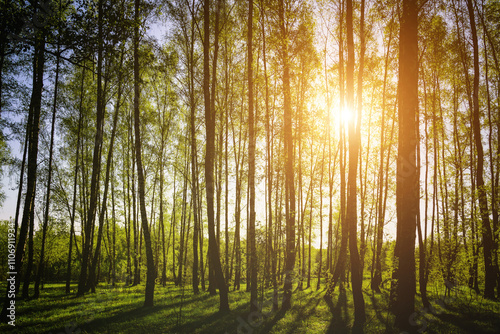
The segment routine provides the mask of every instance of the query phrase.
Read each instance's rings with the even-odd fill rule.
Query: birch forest
[[[500,333],[500,0],[0,0],[0,275],[1,333]]]

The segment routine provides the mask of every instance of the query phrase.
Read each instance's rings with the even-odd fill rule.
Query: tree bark
[[[142,164],[141,147],[140,116],[139,104],[140,100],[140,89],[139,85],[141,81],[139,70],[139,27],[140,17],[139,0],[135,0],[135,15],[134,38],[134,120],[135,140],[136,156],[138,180],[138,186],[142,227],[146,249],[147,267],[147,273],[145,295],[145,300],[144,307],[153,307],[154,289],[156,275],[149,228],[145,202],[145,186],[144,173]]]
[[[282,309],[285,311],[291,308],[293,274],[295,263],[295,222],[296,206],[294,176],[294,153],[292,127],[292,115],[290,85],[290,74],[288,34],[286,29],[285,18],[287,14],[285,10],[284,0],[279,0],[279,18],[280,30],[282,38],[281,53],[282,51],[283,72],[282,76],[284,100],[284,133],[285,155],[285,183],[287,208],[286,213],[286,239],[285,262],[284,270],[285,272],[285,280],[283,288],[283,292]]]
[[[94,250],[93,258],[89,270],[89,274],[87,284],[87,290],[91,290],[94,294],[97,283],[96,276],[96,270],[98,265],[100,253],[101,244],[103,236],[103,229],[106,210],[107,212],[107,202],[109,187],[111,167],[113,158],[114,144],[120,110],[122,89],[122,76],[123,52],[121,52],[120,67],[118,75],[118,91],[116,105],[113,117],[111,136],[108,151],[104,184],[104,191],[102,195],[101,208],[99,215],[99,221],[95,251]]]
[[[83,113],[82,109],[83,105],[84,88],[85,76],[85,70],[83,67],[81,74],[82,76],[80,92],[79,111],[79,115],[77,135],[77,140],[76,147],[74,176],[73,189],[73,197],[71,213],[71,222],[70,231],[69,248],[67,265],[66,282],[66,294],[70,294],[71,272],[72,255],[73,245],[73,240],[74,228],[76,212],[76,201],[78,182],[79,158],[80,143],[81,137],[81,132],[83,117]],[[76,243],[76,237],[75,240]]]
[[[60,62],[60,44],[58,43],[56,58],[56,68],[54,90],[54,95],[52,112],[50,145],[49,149],[48,176],[46,189],[46,196],[44,218],[42,229],[42,235],[40,255],[35,282],[33,299],[39,298],[40,290],[40,285],[43,275],[44,268],[45,244],[48,225],[50,205],[50,201],[52,177],[53,150],[54,142],[55,128],[57,105],[58,90]]]
[[[415,292],[416,287],[415,276],[415,234],[418,205],[418,187],[416,155],[417,135],[416,119],[418,107],[418,9],[416,0],[403,0],[403,11],[400,23],[400,39],[399,88],[398,110],[399,126],[396,195],[397,225],[397,235],[395,253],[395,290],[396,294],[394,308],[397,327],[401,330],[411,331],[410,317],[414,310]]]
[[[27,123],[27,130],[29,134],[27,177],[27,183],[23,214],[19,231],[15,255],[15,268],[9,267],[9,271],[15,279],[15,292],[18,293],[21,280],[20,278],[25,248],[25,244],[29,226],[30,218],[34,213],[37,166],[38,148],[39,126],[41,108],[43,84],[43,77],[45,58],[45,31],[43,27],[42,29],[35,29],[35,45],[33,63],[33,85],[28,118],[31,122]],[[7,322],[7,308],[14,299],[10,297],[6,288],[6,296],[0,318],[2,322]]]
[[[87,274],[92,248],[93,227],[95,219],[95,215],[98,203],[99,179],[101,164],[101,152],[103,137],[103,131],[105,107],[103,96],[102,81],[103,47],[103,0],[99,0],[98,5],[98,36],[97,40],[98,46],[97,71],[97,94],[96,117],[96,131],[94,140],[93,163],[91,180],[90,199],[86,223],[83,229],[85,231],[83,244],[82,257],[82,262],[79,280],[77,296],[83,296],[86,291]]]
[[[248,173],[249,191],[249,233],[248,238],[249,246],[249,250],[250,284],[250,312],[257,311],[258,307],[257,294],[257,261],[256,246],[255,223],[256,218],[255,205],[255,144],[256,146],[255,129],[254,100],[253,91],[254,86],[253,79],[253,0],[249,0],[248,5],[248,26],[247,39],[248,83],[248,113],[249,135],[249,151],[248,155],[249,161]]]
[[[484,163],[484,153],[482,145],[479,105],[479,60],[478,41],[475,21],[475,17],[472,0],[467,0],[467,5],[473,42],[474,62],[473,99],[473,121],[472,123],[475,147],[476,147],[477,159],[476,181],[477,185],[479,206],[482,226],[481,230],[483,242],[483,253],[485,269],[485,286],[484,297],[493,300],[495,296],[494,291],[496,283],[496,274],[493,262],[493,236],[489,218],[488,201],[486,195],[486,191],[483,177]]]
[[[350,261],[351,269],[351,279],[355,312],[354,323],[354,329],[362,332],[362,327],[365,321],[365,309],[364,300],[362,292],[362,271],[357,244],[357,170],[359,160],[358,155],[361,138],[360,130],[361,116],[361,110],[359,108],[357,118],[353,114],[348,122],[349,150],[348,190],[346,208],[346,223],[348,227]],[[347,108],[354,114],[354,53],[353,30],[353,7],[352,0],[347,0],[346,13],[347,39],[347,47],[348,55],[346,77],[347,99]]]
[[[210,58],[209,54],[210,48],[210,0],[205,0],[203,6],[204,22],[203,29],[204,33],[203,48],[203,85],[205,114],[206,136],[205,176],[206,181],[207,213],[209,240],[209,249],[210,263],[214,268],[216,285],[219,290],[220,299],[219,310],[223,312],[229,311],[228,292],[221,266],[219,252],[215,232],[214,192],[214,167],[215,145],[215,110],[211,110],[210,81],[210,71],[209,62]]]

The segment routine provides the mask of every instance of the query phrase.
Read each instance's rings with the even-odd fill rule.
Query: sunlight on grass
[[[207,293],[193,294],[189,286],[182,288],[169,284],[165,287],[155,287],[155,307],[144,309],[144,286],[114,288],[101,286],[95,294],[88,294],[81,298],[64,295],[64,285],[49,284],[45,288],[39,300],[19,301],[17,328],[2,327],[0,332],[15,333],[198,333],[331,333],[350,333],[353,320],[353,310],[352,293],[349,286],[342,290],[336,289],[333,299],[335,307],[333,315],[323,299],[325,291],[308,288],[302,291],[294,291],[292,308],[284,314],[280,312],[271,312],[272,291],[259,290],[259,302],[263,312],[249,313],[249,293],[245,292],[246,285],[242,285],[241,291],[233,291],[229,293],[231,312],[223,314],[218,313],[218,295],[211,296]],[[431,310],[422,309],[418,296],[414,324],[428,333],[485,333],[496,333],[500,325],[500,311],[498,302],[488,301],[478,297],[470,298],[470,291],[464,287],[454,290],[450,297],[444,297],[444,290],[438,287],[430,289]],[[381,293],[374,293],[364,284],[364,296],[366,307],[365,333],[398,333],[393,324],[393,316],[389,311],[389,292],[386,287]]]

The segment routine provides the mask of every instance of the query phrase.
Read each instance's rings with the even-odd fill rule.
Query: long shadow
[[[202,316],[187,322],[174,326],[170,330],[174,333],[190,333],[197,329],[201,333],[213,334],[222,333],[237,333],[239,324],[245,322],[243,314],[249,307],[249,303],[240,305],[239,307],[233,309],[229,312],[216,312],[206,316]],[[232,328],[236,329],[233,331],[230,329]],[[243,333],[247,333],[245,330]]]
[[[376,293],[372,291],[371,294],[368,294],[370,298],[377,318],[380,322],[386,326],[386,329],[390,328],[390,325],[387,316],[384,316],[384,311],[388,312],[387,311],[387,310],[381,307],[378,302],[376,297],[375,296]],[[383,295],[384,291],[377,294]]]
[[[67,333],[68,331],[75,334],[79,330],[89,329],[89,333],[112,323],[119,323],[128,321],[142,317],[152,313],[179,308],[181,305],[185,307],[191,304],[210,298],[209,294],[201,294],[195,297],[191,296],[185,297],[184,301],[179,301],[172,303],[168,303],[168,301],[158,301],[156,306],[149,308],[142,307],[142,296],[134,299],[125,304],[113,305],[106,304],[107,298],[114,296],[111,292],[109,295],[104,294],[102,299],[96,298],[95,303],[102,303],[106,313],[115,314],[111,317],[94,317],[99,314],[99,310],[91,310],[89,314],[89,320],[79,321],[74,319],[72,315],[58,319],[59,322],[65,324],[62,328],[48,330],[46,333]],[[79,297],[73,297],[75,301],[70,304],[72,306],[83,306],[92,301],[84,301],[78,302]],[[32,329],[33,323],[22,327],[27,330]],[[67,304],[55,306],[57,309],[69,307]],[[51,310],[55,309],[50,305]]]
[[[313,313],[315,313],[316,308],[319,304],[321,302],[321,298],[315,298],[311,296],[309,300],[306,305],[302,305],[299,309],[298,313],[295,317],[294,321],[290,327],[288,334],[294,334],[302,321],[311,317]],[[317,292],[316,295],[318,294]]]
[[[452,325],[458,327],[468,333],[487,334],[500,333],[500,314],[497,312],[481,310],[477,312],[471,311],[464,311],[464,308],[450,308],[458,313],[458,314],[443,313],[435,315],[439,319],[444,322]],[[431,326],[429,333],[438,333],[440,330],[434,331]]]
[[[160,308],[156,307],[148,308],[142,307],[137,307],[139,308],[134,308],[127,311],[121,312],[113,316],[104,318],[97,318],[83,324],[78,324],[71,322],[60,328],[54,330],[50,330],[45,332],[47,334],[54,333],[68,333],[66,332],[75,333],[85,331],[91,333],[100,328],[106,327],[113,323],[118,323],[128,321],[132,319],[136,319],[141,318],[155,312]]]
[[[271,317],[266,320],[264,320],[264,322],[259,328],[258,334],[259,333],[269,333],[270,331],[276,324],[278,322],[284,317],[287,311],[280,309]]]
[[[349,324],[350,320],[348,312],[347,299],[346,289],[339,289],[339,296],[336,305],[332,309],[332,318],[329,326],[327,330],[327,334],[333,334],[350,333]]]
[[[42,312],[46,310],[51,310],[51,311],[60,309],[64,309],[74,307],[78,307],[76,306],[82,305],[82,303],[77,301],[72,301],[74,302],[62,303],[52,303],[48,304],[48,302],[44,305],[36,304],[28,306],[24,305],[21,304],[22,308],[20,313],[19,311],[20,316],[32,314],[36,312]]]
[[[30,314],[37,312],[48,310],[53,311],[59,309],[65,309],[84,305],[90,302],[74,295],[70,297],[64,294],[59,296],[47,296],[41,297],[40,302],[43,302],[44,304],[23,305],[22,312],[18,315]],[[184,300],[171,303],[166,302],[160,306],[162,309],[177,308],[182,305],[183,307],[190,304],[210,298],[210,294],[201,294],[198,296],[184,296]],[[105,303],[108,298],[112,298],[115,293],[123,297],[123,292],[108,290],[103,290],[97,293],[102,295],[96,295],[95,303]],[[134,300],[129,301],[130,304],[137,303],[141,303],[144,297],[142,295],[138,295]],[[61,297],[67,297],[65,302],[61,303],[60,300]],[[172,299],[176,299],[181,297],[181,295],[172,296]],[[126,305],[119,305],[120,309]],[[160,298],[164,296],[156,296]],[[92,296],[92,293],[87,295]]]

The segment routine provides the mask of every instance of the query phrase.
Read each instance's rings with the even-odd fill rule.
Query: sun
[[[353,114],[351,110],[348,106],[344,105],[340,110],[339,113],[340,120],[343,124],[346,127],[353,118]]]
[[[327,95],[323,92],[317,94],[316,98],[314,100],[314,105],[318,108],[324,111],[328,116],[331,126],[340,125],[346,129],[351,121],[355,120],[355,116],[350,107],[344,102],[342,108],[340,108],[340,100],[334,97],[329,99]]]

